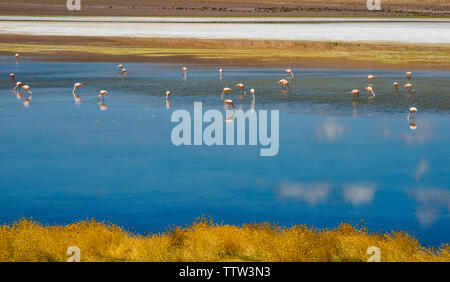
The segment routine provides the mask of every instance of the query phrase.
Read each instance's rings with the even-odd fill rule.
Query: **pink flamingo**
[[[236,87],[240,88],[244,95],[246,95],[246,93],[244,85],[241,83],[239,83],[235,85]]]
[[[99,102],[100,100],[101,97],[103,102],[104,100],[104,96],[108,94],[109,93],[105,90],[101,90],[99,93],[98,98],[97,96]]]
[[[350,92],[352,96],[352,97],[356,97],[359,98],[359,90],[355,89]]]
[[[227,94],[227,93],[232,91],[232,89],[228,87],[226,87],[223,89],[222,96],[221,94],[222,99],[224,99],[224,95]]]
[[[414,114],[418,111],[416,107],[411,107],[409,110],[409,115],[408,113],[407,119],[410,120],[410,116],[413,121],[414,119]]]
[[[367,86],[369,87],[366,87],[366,89],[368,92],[369,93],[373,95],[374,97],[375,95],[375,94],[372,87],[371,86]]]
[[[292,77],[290,78],[294,78],[294,75],[291,69],[290,70],[289,68],[284,71],[286,72]]]
[[[409,71],[404,74],[410,79],[412,78],[412,72]]]
[[[82,83],[75,83],[74,85],[73,92],[73,96],[76,103],[79,103],[83,101],[83,99],[79,96],[80,95],[74,92],[80,87],[85,85],[82,84]]]

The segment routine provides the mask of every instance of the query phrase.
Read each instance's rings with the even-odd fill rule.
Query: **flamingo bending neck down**
[[[22,82],[18,81],[16,84],[16,85],[13,90],[14,90],[14,93],[18,87],[20,92],[20,89],[21,85],[22,87]]]
[[[84,100],[79,96],[80,95],[74,92],[80,87],[85,85],[81,84],[83,83],[75,83],[74,85],[73,92],[73,96],[76,103],[82,102]]]
[[[224,99],[224,95],[227,94],[227,93],[232,91],[232,89],[228,87],[226,87],[223,89],[222,96],[221,94],[222,99]]]
[[[373,95],[374,97],[375,95],[375,94],[372,87],[371,86],[367,86],[369,87],[366,87],[366,89],[368,93],[369,95],[369,93]]]
[[[410,79],[412,78],[412,72],[409,72],[409,71],[404,74]]]
[[[286,69],[285,72],[286,72],[291,76],[289,77],[294,78],[294,75],[291,69]]]
[[[278,81],[278,84],[281,84],[283,88],[290,88],[289,85],[289,81],[285,79],[282,79]]]
[[[234,112],[232,116],[224,119],[225,122],[230,122],[234,119],[236,112],[236,110],[233,100],[229,99],[225,99],[227,100],[223,100],[225,101],[223,102],[229,106],[232,106],[234,110]]]
[[[351,93],[353,97],[355,97],[359,98],[359,90],[357,89],[355,89],[350,92]]]
[[[105,90],[101,90],[99,93],[99,94],[97,97],[99,102],[101,97],[103,102],[104,100],[104,96],[108,94],[109,93]]]
[[[239,83],[235,85],[236,87],[240,88],[244,95],[246,95],[246,93],[244,85],[245,84]]]
[[[411,92],[415,92],[415,90],[412,85],[411,83],[408,83],[404,85],[405,89],[407,89],[411,94]]]

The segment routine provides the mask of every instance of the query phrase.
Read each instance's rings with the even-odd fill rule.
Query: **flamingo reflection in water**
[[[30,86],[28,85],[23,85],[22,88],[23,89],[27,92],[25,93],[28,94],[28,97],[22,102],[25,107],[28,107],[30,104],[32,97],[32,92],[30,90]]]
[[[75,103],[81,103],[83,100],[76,91],[79,87],[84,86],[82,83],[75,83],[74,86],[73,91],[73,95]]]

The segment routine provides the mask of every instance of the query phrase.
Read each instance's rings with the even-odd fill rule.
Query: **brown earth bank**
[[[17,1],[9,0],[0,0],[0,15],[63,15],[96,16],[278,16],[323,16],[327,17],[344,16],[348,17],[359,16],[420,17],[420,16],[445,17],[450,17],[450,1],[446,0],[381,0],[381,11],[368,11],[366,0],[264,0],[228,0],[224,1],[212,0],[187,0],[183,1],[139,0],[81,0],[81,11],[71,11],[67,9],[67,0],[21,0]]]
[[[133,62],[151,62],[185,64],[192,66],[212,67],[237,66],[275,66],[307,68],[394,69],[439,69],[446,70],[450,69],[450,44],[408,44],[386,43],[329,42],[253,40],[229,40],[162,38],[134,38],[43,36],[9,35],[2,35],[0,42],[0,55],[13,56],[16,52],[20,52],[21,58],[30,56],[32,60],[61,61]]]

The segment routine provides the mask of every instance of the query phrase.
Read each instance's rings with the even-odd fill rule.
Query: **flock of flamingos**
[[[15,73],[11,73],[9,78],[16,83],[13,90],[18,99],[22,99],[22,94],[19,89],[25,90],[26,97],[22,103],[27,107],[29,106],[32,98],[32,92],[29,85],[24,85],[19,81],[15,82],[15,77]],[[286,69],[285,71],[289,76],[278,81],[278,82],[284,90],[290,89],[289,80],[294,78],[294,72],[290,69]],[[105,96],[109,93],[105,90],[100,90],[97,99],[100,109],[104,111],[108,108],[104,102]],[[225,87],[222,92],[221,96],[224,103],[232,107],[236,110],[233,100],[225,97],[226,94],[232,91],[233,88]],[[410,107],[407,118],[410,123],[410,129],[416,129],[417,127],[414,122],[414,115],[417,111],[417,107]],[[74,84],[73,91],[73,95],[75,103],[81,103],[82,99],[79,95],[77,89],[84,85],[78,82]],[[411,83],[412,75],[411,71],[404,74],[409,78],[409,82],[403,86],[404,88],[411,93],[416,92]],[[117,67],[123,79],[126,75],[126,70],[121,63]],[[367,95],[371,95],[375,97],[374,89],[370,85],[366,87]],[[359,99],[360,93],[358,89],[354,89],[350,93],[355,99]],[[234,85],[240,89],[245,96],[246,93],[245,86],[241,83]],[[252,96],[253,103],[255,99],[255,89],[251,88],[249,92]],[[187,74],[187,67],[182,67],[183,76],[186,80]],[[166,102],[169,103],[169,96],[171,95],[171,91],[169,89],[166,93]],[[219,68],[219,76],[221,80],[223,76],[223,70]],[[369,80],[374,80],[375,76],[371,74],[367,76]],[[393,86],[398,90],[398,82],[393,82]],[[15,54],[17,64],[19,60],[19,54]]]

